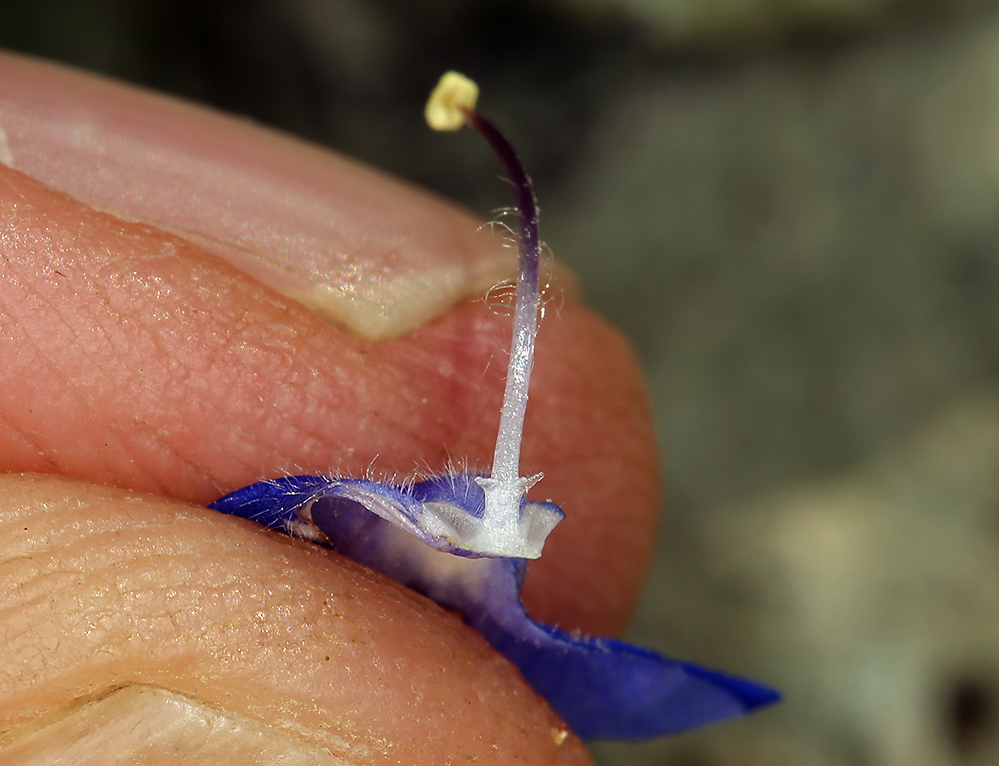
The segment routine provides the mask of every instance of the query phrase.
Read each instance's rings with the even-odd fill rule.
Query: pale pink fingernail
[[[98,209],[167,229],[198,243],[269,286],[305,304],[357,335],[374,341],[395,337],[418,327],[515,272],[515,257],[471,216],[430,195],[316,147],[245,121],[67,68],[9,54],[0,54],[0,157],[3,162]]]

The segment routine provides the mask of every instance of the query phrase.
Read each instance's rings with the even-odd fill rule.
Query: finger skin
[[[49,472],[145,491],[202,504],[264,477],[319,471],[408,475],[416,466],[437,473],[453,459],[488,466],[498,417],[509,322],[478,302],[469,302],[403,338],[375,345],[340,330],[308,310],[185,240],[90,208],[13,170],[0,167],[0,390],[0,465],[4,470]],[[542,322],[523,453],[523,474],[543,471],[546,477],[531,495],[556,500],[569,514],[528,576],[524,600],[536,618],[597,634],[619,633],[631,610],[651,550],[658,493],[655,450],[644,389],[631,351],[620,337],[578,304],[568,300]]]
[[[512,667],[461,621],[420,596],[348,560],[308,544],[266,532],[247,522],[174,501],[54,477],[0,476],[0,642],[0,732],[83,698],[95,698],[132,683],[160,687],[269,723],[355,764],[486,762],[500,764],[587,764],[586,750]]]

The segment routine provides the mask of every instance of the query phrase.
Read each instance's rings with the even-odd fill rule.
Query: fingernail
[[[369,340],[386,340],[417,328],[515,272],[515,258],[474,217],[430,195],[322,149],[243,120],[61,66],[8,54],[0,54],[0,129],[7,140],[0,143],[0,161],[90,205],[126,219],[149,223],[194,241],[270,287],[306,305],[348,331]]]

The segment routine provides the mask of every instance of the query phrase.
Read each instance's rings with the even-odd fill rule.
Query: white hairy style
[[[523,558],[539,558],[547,535],[563,516],[544,504],[525,502],[525,494],[543,476],[520,477],[519,462],[531,371],[533,367],[539,300],[538,290],[525,283],[525,249],[537,259],[536,224],[531,224],[530,229],[535,246],[525,245],[523,209],[521,213],[521,272],[518,282],[513,337],[491,475],[474,479],[484,490],[485,506],[482,518],[469,517],[457,529],[454,518],[441,509],[435,510],[450,533],[458,538],[458,546],[481,555]],[[456,130],[469,121],[479,132],[493,131],[494,139],[483,133],[493,146],[497,131],[474,110],[480,89],[471,79],[452,71],[444,74],[430,96],[425,111],[427,122],[435,130]],[[517,158],[505,138],[499,136],[502,147],[498,152],[507,169],[521,173],[528,193],[531,187]],[[537,222],[532,193],[530,201],[532,220]],[[536,281],[536,264],[533,273]]]

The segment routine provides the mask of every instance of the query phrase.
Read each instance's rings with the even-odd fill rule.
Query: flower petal
[[[780,700],[778,692],[753,682],[665,657],[646,649],[610,638],[578,637],[531,619],[519,600],[527,561],[520,558],[491,558],[460,546],[448,530],[459,531],[481,519],[484,499],[474,475],[455,475],[401,487],[353,478],[296,476],[256,483],[216,501],[209,508],[250,519],[283,532],[316,540],[420,592],[445,607],[458,611],[490,644],[520,669],[525,678],[583,739],[641,739],[663,735],[735,717]],[[525,506],[539,506],[548,514],[564,515],[554,504],[525,502]]]

